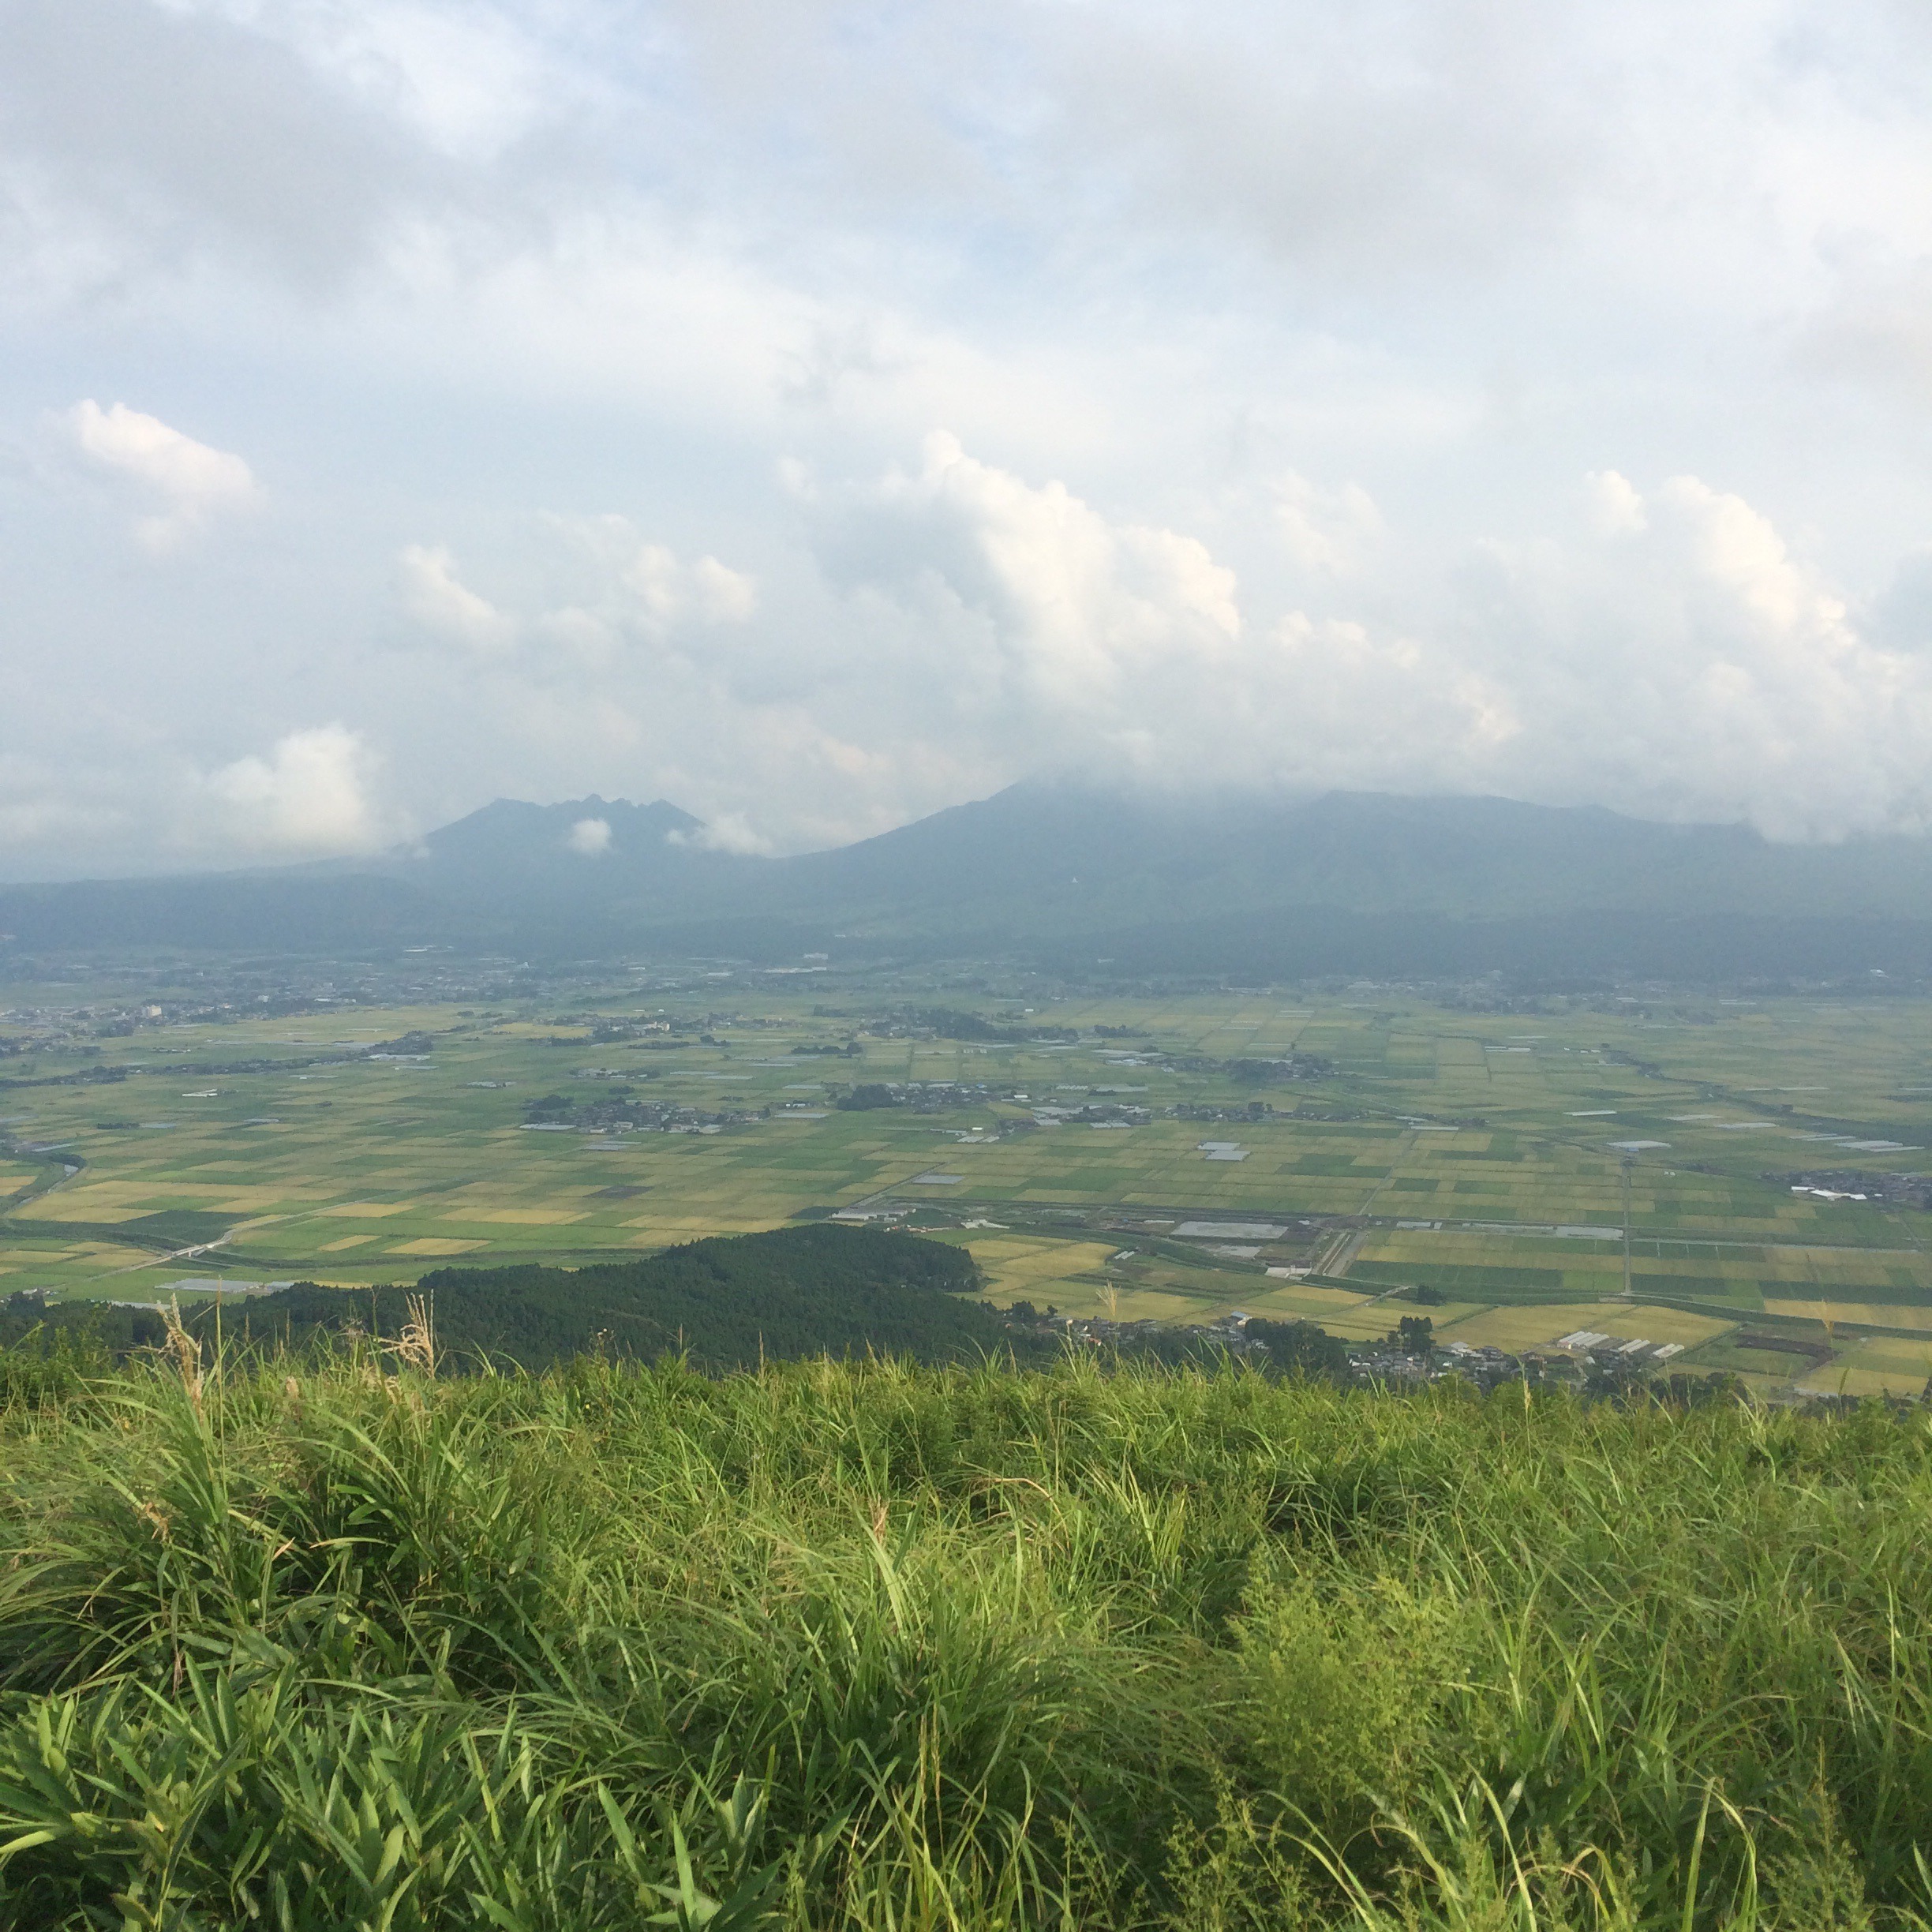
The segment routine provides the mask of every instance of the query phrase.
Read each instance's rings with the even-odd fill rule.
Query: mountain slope
[[[483,908],[500,918],[504,908],[526,904],[615,907],[644,919],[711,904],[708,882],[733,877],[743,863],[695,844],[703,823],[663,799],[642,807],[622,799],[608,801],[594,796],[546,806],[502,799],[428,835],[414,848],[358,865],[358,871],[375,871],[441,900]]]
[[[1087,930],[1124,920],[1189,918],[1219,912],[1309,906],[1357,914],[1423,913],[1481,919],[1536,916],[1580,909],[1772,915],[1932,916],[1932,840],[1868,838],[1834,847],[1775,846],[1746,826],[1666,825],[1631,819],[1598,807],[1551,808],[1490,798],[1416,799],[1337,792],[1308,802],[1124,799],[1018,786],[848,848],[778,863],[798,903],[838,905],[844,916],[908,917],[914,908],[950,908],[962,924],[1024,912],[1028,930]]]
[[[579,957],[639,950],[782,960],[809,949],[928,954],[1021,951],[1072,967],[1178,972],[1484,972],[1532,960],[1553,974],[1624,970],[1672,975],[1932,971],[1932,840],[1868,837],[1828,848],[1775,845],[1742,826],[1658,825],[1593,807],[1555,809],[1500,799],[1332,794],[1312,800],[1117,796],[1050,786],[1020,786],[844,848],[781,859],[751,858],[706,849],[698,822],[672,805],[588,798],[545,807],[500,799],[403,851],[369,861],[182,880],[0,889],[0,929],[26,949],[167,945],[337,951],[418,942]]]

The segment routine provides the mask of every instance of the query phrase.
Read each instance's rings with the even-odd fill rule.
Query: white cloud
[[[1795,557],[1771,521],[1739,496],[1679,475],[1641,498],[1631,490],[1617,527],[1572,546],[1495,546],[1475,573],[1452,654],[1508,690],[1523,723],[1492,766],[1499,787],[1568,801],[1594,799],[1654,815],[1747,818],[1773,837],[1822,838],[1856,830],[1923,829],[1932,807],[1923,773],[1932,747],[1932,668],[1862,631],[1844,598],[1815,567]]]
[[[1489,791],[1563,803],[1595,799],[1642,814],[1747,819],[1781,837],[1921,823],[1927,807],[1919,773],[1932,742],[1932,660],[1891,648],[1737,496],[1686,476],[1642,492],[1619,472],[1592,472],[1552,534],[1466,545],[1452,570],[1433,579],[1407,560],[1398,576],[1354,561],[1405,547],[1365,490],[1278,483],[1251,530],[1254,586],[1185,530],[1112,515],[1056,480],[1032,481],[930,435],[914,468],[792,500],[826,575],[807,676],[794,676],[792,632],[764,623],[747,578],[687,564],[620,519],[552,520],[574,594],[509,611],[476,601],[492,634],[529,640],[495,662],[498,719],[641,790],[666,792],[699,812],[707,843],[740,851],[814,844],[874,828],[1018,777],[1046,772],[1162,786]],[[469,610],[441,558],[433,577],[443,606]],[[1320,579],[1334,608],[1286,597],[1299,578]],[[1256,537],[1287,567],[1271,577]]]
[[[756,581],[706,554],[686,563],[666,545],[645,539],[623,517],[605,516],[542,519],[564,553],[549,560],[567,586],[561,600],[519,617],[500,608],[462,582],[451,551],[440,547],[407,545],[398,558],[397,589],[405,612],[425,631],[479,660],[507,659],[520,650],[552,667],[608,668],[631,646],[661,647],[678,634],[745,623],[758,609]]]
[[[552,525],[590,566],[590,601],[598,613],[621,627],[660,636],[684,623],[708,626],[745,622],[757,609],[756,582],[706,554],[687,564],[665,545],[646,539],[623,516],[608,515],[593,517],[554,518]]]
[[[969,657],[948,650],[954,701],[1038,734],[1059,730],[1069,713],[1103,717],[1142,680],[1183,661],[1212,662],[1228,654],[1241,630],[1235,577],[1196,539],[1166,528],[1108,520],[1056,480],[1037,486],[968,455],[952,434],[936,431],[927,437],[917,472],[894,472],[823,522],[821,553],[837,579],[979,639]]]
[[[766,856],[778,849],[769,836],[758,832],[743,813],[725,811],[707,821],[695,832],[672,831],[666,835],[666,842],[673,845],[747,856]]]
[[[1349,483],[1333,490],[1322,490],[1301,475],[1290,472],[1275,485],[1275,511],[1285,548],[1298,567],[1339,577],[1353,575],[1364,566],[1385,534],[1383,519],[1372,496],[1358,484]]]
[[[418,624],[440,638],[460,645],[482,657],[500,656],[514,648],[517,641],[516,623],[459,580],[455,559],[447,548],[410,545],[401,552],[397,560],[398,591],[405,612]]]
[[[1193,535],[1107,516],[1056,481],[1036,485],[967,455],[952,436],[934,435],[917,474],[894,473],[822,522],[821,548],[836,578],[859,605],[886,604],[900,622],[889,649],[900,661],[874,667],[881,694],[901,682],[895,713],[912,736],[951,739],[992,784],[1040,769],[1163,785],[1292,787],[1367,783],[1412,789],[1418,746],[1443,779],[1469,780],[1511,727],[1507,697],[1472,667],[1440,661],[1408,638],[1380,637],[1360,622],[1290,613],[1271,624],[1250,622],[1236,575]],[[1296,477],[1273,494],[1276,541],[1297,569],[1344,575],[1353,562],[1345,547],[1380,537],[1381,517],[1364,491],[1324,492]]]
[[[1671,478],[1646,496],[1614,471],[1586,480],[1584,528],[1560,538],[1473,546],[1453,586],[1422,590],[1408,620],[1290,612],[1269,623],[1245,620],[1234,577],[1192,537],[1109,521],[1058,485],[1035,488],[975,461],[942,438],[917,477],[892,477],[834,553],[855,595],[886,598],[938,639],[919,666],[987,765],[1084,770],[1169,784],[1500,792],[1556,802],[1605,801],[1640,814],[1748,819],[1775,837],[1813,838],[1927,825],[1932,800],[1923,774],[1932,745],[1932,665],[1863,634],[1840,596],[1749,503],[1689,476]],[[1311,563],[1301,528],[1282,534],[1297,567]],[[886,542],[881,514],[906,525]]]
[[[197,788],[199,827],[204,838],[240,851],[275,856],[316,856],[371,851],[384,843],[388,834],[372,796],[373,758],[361,736],[337,724],[294,732],[276,742],[268,756],[247,755],[207,774]]]
[[[612,830],[608,819],[586,817],[573,823],[565,841],[568,850],[581,856],[593,857],[602,856],[612,848]]]
[[[501,792],[668,794],[743,844],[830,842],[1039,771],[1077,770],[1162,783],[1474,788],[1753,820],[1800,834],[1917,822],[1932,629],[1932,489],[1919,460],[1931,399],[1932,132],[1920,99],[1932,29],[1904,0],[1727,0],[1687,20],[1672,0],[1567,9],[1515,0],[1207,0],[1190,9],[773,1],[761,9],[665,0],[13,0],[0,28],[0,715],[32,715],[46,769],[0,796],[0,836],[38,865],[103,849],[108,820],[158,850],[256,852],[187,747],[268,744],[286,717],[384,720],[391,785],[426,819]],[[73,498],[19,457],[23,428],[69,398],[133,393],[219,395],[234,441],[300,452],[265,540],[166,575],[106,569]],[[54,419],[66,455],[111,487],[149,550],[178,549],[263,496],[245,462],[123,405],[85,402]],[[375,649],[392,609],[439,650]]]
[[[1584,480],[1584,494],[1589,523],[1595,534],[1606,537],[1642,531],[1647,527],[1648,519],[1642,496],[1626,478],[1614,470],[1589,474]]]
[[[161,506],[136,520],[133,533],[142,547],[156,555],[171,551],[220,514],[249,507],[260,494],[256,479],[243,458],[199,442],[159,419],[117,402],[103,410],[93,399],[84,399],[62,419],[74,446],[86,459]]]
[[[65,868],[45,863],[51,843],[84,856],[80,869],[95,877],[171,871],[246,861],[274,863],[372,852],[402,837],[411,828],[380,796],[377,759],[361,734],[334,724],[286,733],[267,750],[209,767],[170,749],[148,731],[140,740],[122,730],[99,736],[83,758],[48,758],[0,754],[0,856],[9,878],[61,877]]]

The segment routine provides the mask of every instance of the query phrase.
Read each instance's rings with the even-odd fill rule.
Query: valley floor
[[[1210,1321],[1232,1310],[1313,1319],[1349,1339],[1380,1335],[1404,1290],[1428,1290],[1442,1339],[1546,1351],[1580,1330],[1680,1350],[1676,1369],[1735,1373],[1762,1395],[1919,1394],[1932,1373],[1932,1003],[1909,998],[1551,997],[1534,1012],[1477,1012],[1390,987],[1312,993],[1031,996],[725,970],[657,991],[598,982],[543,998],[395,1002],[251,1020],[245,1002],[179,1002],[153,978],[10,991],[0,1089],[0,1291],[144,1301],[302,1278],[354,1286],[466,1261],[584,1261],[828,1213],[900,1220],[970,1246],[998,1299],[1125,1319]]]

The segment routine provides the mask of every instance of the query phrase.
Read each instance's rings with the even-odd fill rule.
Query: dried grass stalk
[[[421,1295],[411,1294],[406,1300],[407,1318],[397,1339],[387,1346],[402,1367],[415,1368],[432,1377],[436,1374],[436,1361],[432,1305]]]
[[[170,1297],[169,1303],[159,1309],[166,1328],[163,1351],[171,1354],[184,1388],[197,1413],[202,1409],[204,1386],[202,1350],[200,1341],[188,1331],[180,1316],[177,1297]]]

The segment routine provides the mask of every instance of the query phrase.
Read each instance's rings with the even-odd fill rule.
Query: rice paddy
[[[56,1040],[4,1061],[0,1289],[149,1301],[178,1280],[391,1280],[447,1260],[588,1259],[833,1212],[907,1215],[974,1248],[994,1297],[1128,1318],[1204,1319],[1230,1309],[1308,1316],[1342,1335],[1379,1334],[1393,1317],[1385,1297],[1421,1286],[1438,1296],[1436,1325],[1486,1337],[1573,1328],[1578,1307],[1673,1308],[1721,1333],[1748,1322],[1794,1323],[1832,1339],[1835,1364],[1856,1378],[1905,1375],[1865,1346],[1932,1331],[1932,1222],[1915,1207],[1795,1193],[1777,1177],[1798,1170],[1932,1174],[1932,1005],[1908,999],[1550,1002],[1537,1014],[1481,1014],[1432,1006],[1406,993],[1058,999],[1023,1019],[1078,1038],[964,1042],[867,1024],[891,1002],[856,987],[835,1015],[749,975],[731,989],[732,1016],[666,1002],[667,1034],[600,1039],[596,1019],[638,1017],[635,995],[582,1002],[571,1017],[418,1005],[316,1017],[159,1025],[102,1041]],[[686,1109],[692,1132],[651,1132],[605,1101],[628,1094],[641,1109]],[[918,1104],[845,1110],[834,1103],[861,1082],[895,1085]],[[1765,1387],[1815,1386],[1818,1373],[1799,1357],[1751,1371]],[[376,1058],[370,1050],[414,1035],[429,1036],[424,1051]],[[544,1098],[562,1098],[565,1118],[530,1118]]]

